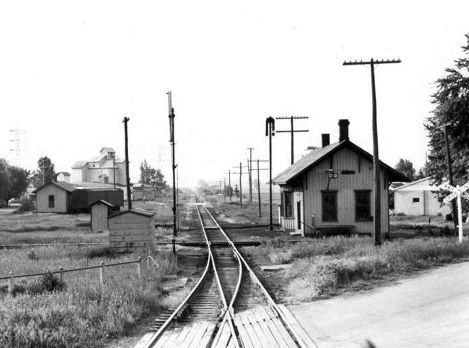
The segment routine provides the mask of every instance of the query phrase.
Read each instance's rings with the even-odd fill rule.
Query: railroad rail
[[[307,335],[286,307],[276,303],[229,236],[225,232],[204,204],[196,197],[196,207],[208,251],[207,261],[202,275],[189,294],[156,332],[146,334],[134,348],[191,347],[228,347],[232,348],[245,347],[264,347],[268,348],[281,347],[293,347],[298,348],[317,347],[313,340]]]

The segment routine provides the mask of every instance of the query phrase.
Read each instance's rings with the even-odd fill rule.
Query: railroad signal
[[[453,186],[447,183],[443,183],[439,188],[452,192],[451,194],[446,197],[443,201],[446,205],[447,204],[451,203],[454,198],[457,198],[458,223],[458,237],[460,244],[463,240],[463,236],[462,213],[462,207],[461,196],[469,200],[469,194],[466,192],[469,188],[469,181],[466,184],[460,187],[459,185]],[[453,215],[453,219],[455,218]]]
[[[273,214],[272,191],[272,138],[275,134],[275,120],[273,117],[269,116],[266,120],[266,134],[269,138],[269,193],[270,207],[270,211],[269,230],[273,232]]]
[[[173,229],[172,244],[173,254],[176,254],[175,239],[177,236],[177,210],[176,173],[175,174],[176,168],[175,151],[174,120],[175,116],[174,109],[172,105],[172,91],[167,92],[168,98],[169,119],[170,133],[170,141],[172,149],[172,171],[173,193],[173,205],[172,209],[173,213]]]

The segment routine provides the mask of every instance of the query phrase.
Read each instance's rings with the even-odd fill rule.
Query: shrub
[[[115,249],[112,248],[108,246],[104,246],[102,247],[94,247],[88,250],[86,254],[87,259],[88,258],[94,258],[105,257],[112,258],[117,256],[118,254]]]
[[[27,252],[26,253],[28,259],[33,260],[37,260],[38,258],[37,254],[35,252],[33,248],[32,250],[31,250]]]
[[[20,200],[20,205],[18,209],[19,212],[24,212],[33,211],[34,209],[34,203],[32,199],[28,196],[27,195],[23,195]]]
[[[28,294],[34,295],[57,291],[62,291],[66,289],[66,283],[58,278],[59,277],[51,273],[48,273],[40,277],[39,281],[34,282],[27,286],[26,290]]]

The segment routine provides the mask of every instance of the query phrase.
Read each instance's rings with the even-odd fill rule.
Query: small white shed
[[[112,204],[106,201],[102,200],[98,200],[90,205],[91,226],[92,232],[102,232],[108,230],[108,217],[112,212],[113,208]]]
[[[448,205],[444,205],[438,201],[437,192],[439,191],[439,187],[431,184],[431,179],[428,177],[401,186],[394,189],[394,210],[395,214],[402,213],[406,215],[420,216],[424,215],[425,216],[442,214],[442,216],[451,212],[451,207]]]
[[[151,212],[139,209],[134,209],[130,210],[124,211],[112,215],[108,217],[109,238],[110,246],[119,249],[119,251],[126,251],[137,248],[148,248],[153,245],[154,235],[154,212]]]

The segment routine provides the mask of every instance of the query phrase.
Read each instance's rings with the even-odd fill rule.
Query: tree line
[[[55,180],[56,176],[54,169],[54,165],[50,159],[45,155],[38,160],[38,169],[32,171],[16,166],[11,165],[4,159],[0,158],[0,201],[8,202],[12,198],[20,198],[26,191],[30,183],[36,188]]]
[[[465,34],[465,43],[462,47],[462,56],[454,61],[454,66],[446,69],[444,76],[435,82],[436,91],[432,96],[432,101],[434,108],[431,114],[424,122],[424,126],[427,131],[429,139],[428,147],[429,153],[425,166],[416,173],[412,163],[404,159],[400,159],[395,168],[412,180],[429,177],[434,185],[440,185],[444,179],[449,179],[444,131],[446,126],[450,156],[452,161],[453,179],[455,185],[462,185],[469,181],[468,165],[469,161],[469,34]]]

